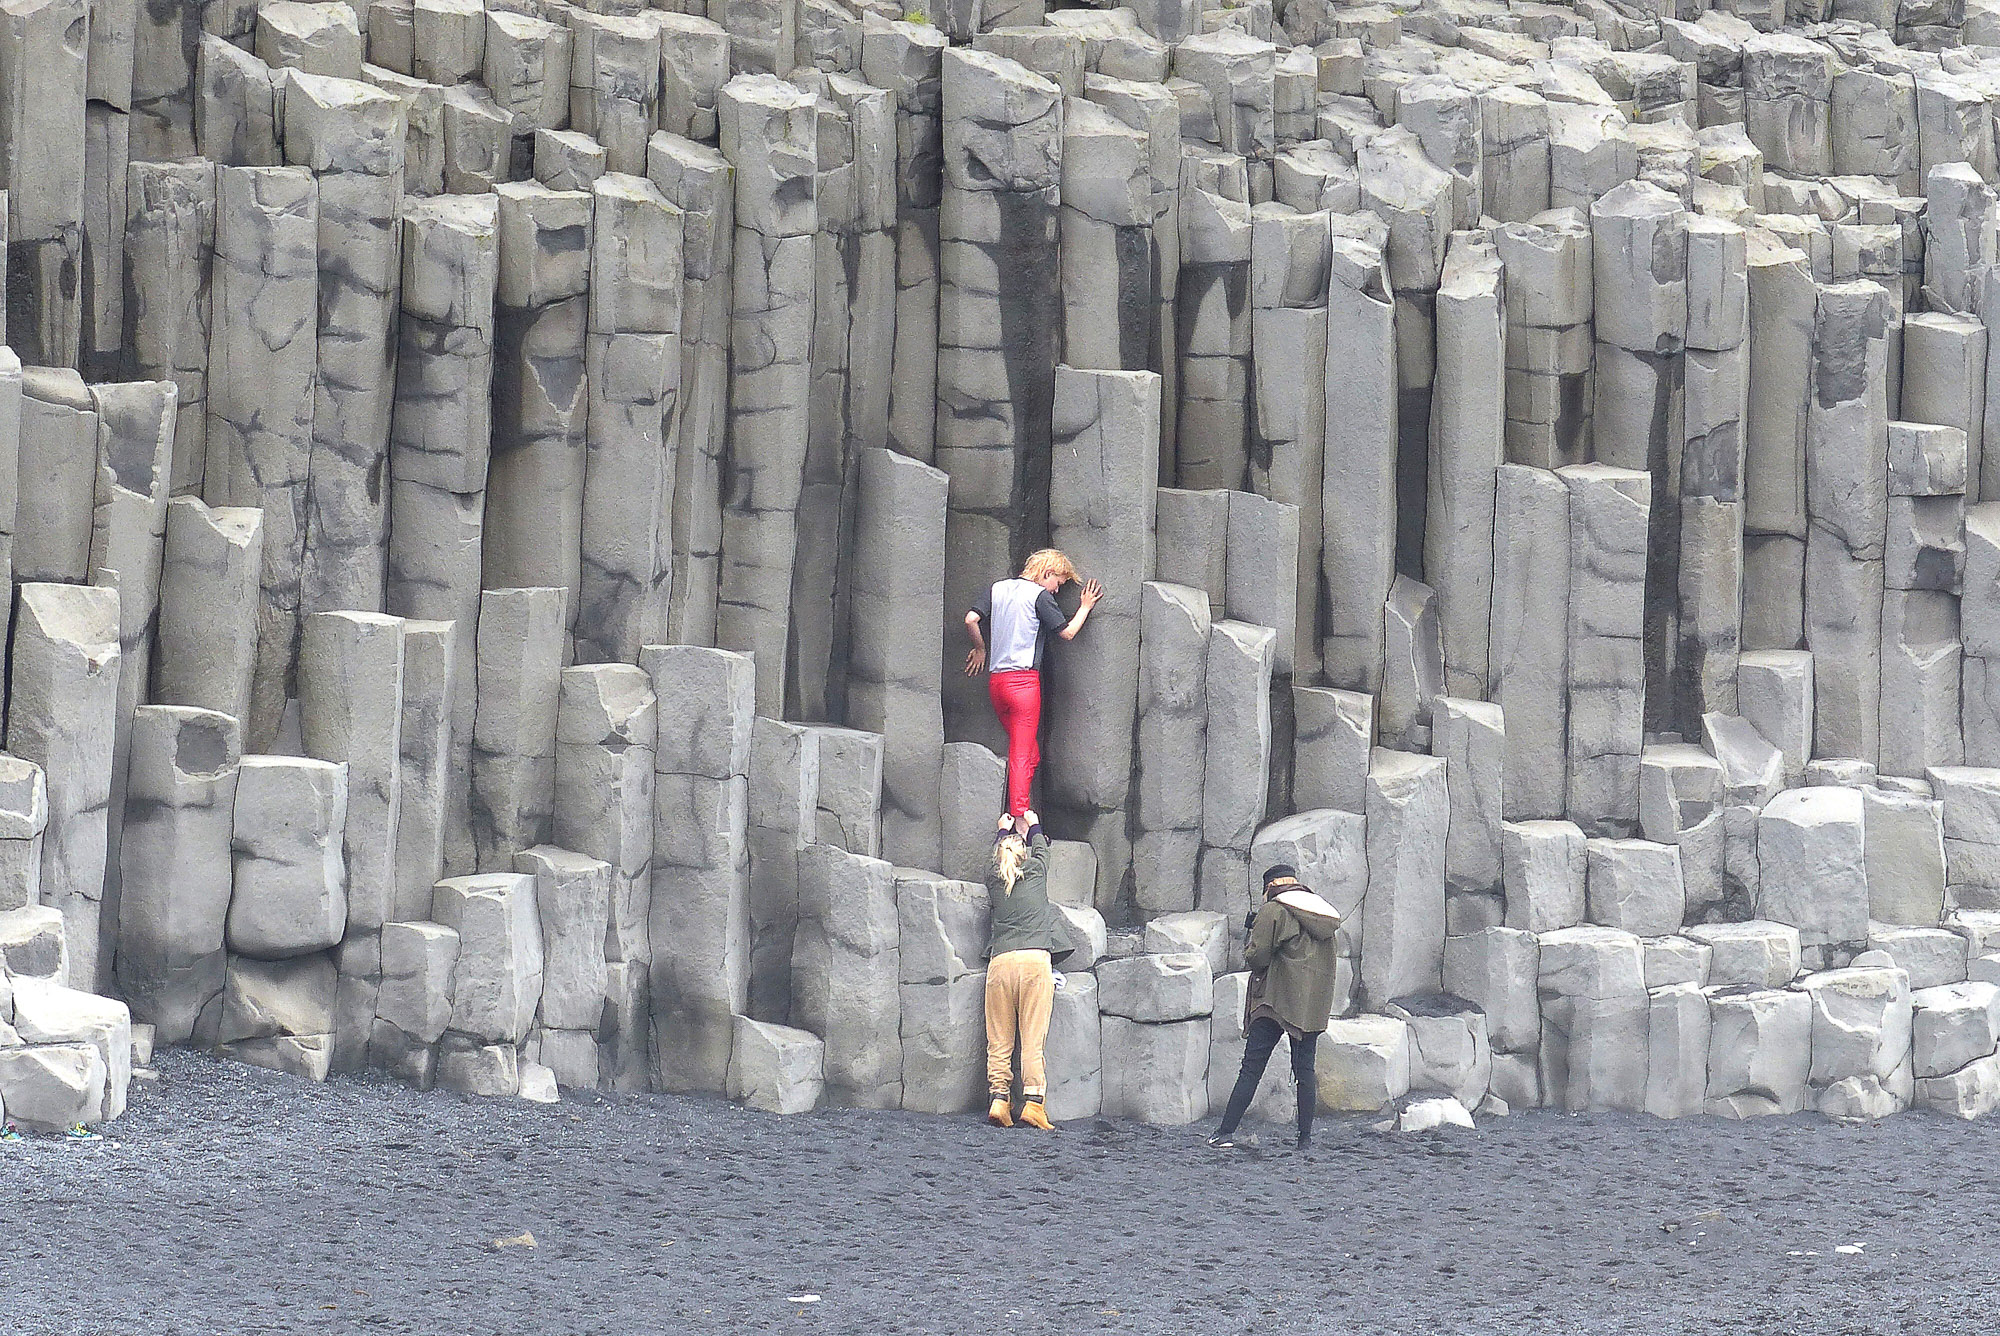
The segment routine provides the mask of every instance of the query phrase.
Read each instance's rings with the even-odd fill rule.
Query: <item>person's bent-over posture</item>
[[[1000,816],[987,883],[991,912],[985,999],[990,1123],[1011,1127],[1015,1121],[1010,1098],[1013,1060],[1018,1046],[1024,1102],[1018,1118],[1030,1126],[1053,1131],[1045,1110],[1046,1082],[1044,1051],[1054,1001],[1054,966],[1074,950],[1067,924],[1047,898],[1049,842],[1032,810],[1018,819]]]
[[[1309,1145],[1317,1094],[1314,1060],[1317,1037],[1327,1029],[1335,992],[1339,914],[1329,902],[1297,881],[1295,868],[1280,864],[1269,869],[1264,876],[1264,904],[1252,915],[1245,959],[1250,971],[1246,1043],[1241,1069],[1219,1127],[1209,1144],[1224,1148],[1233,1147],[1232,1136],[1251,1103],[1271,1055],[1281,1037],[1290,1038],[1292,1067],[1297,1083],[1297,1145],[1302,1149]]]

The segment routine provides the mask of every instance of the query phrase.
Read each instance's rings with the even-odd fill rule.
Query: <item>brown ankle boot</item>
[[[1040,1099],[1030,1098],[1024,1104],[1018,1119],[1022,1124],[1043,1130],[1055,1130],[1053,1125],[1048,1119],[1044,1105]]]
[[[1002,1092],[992,1095],[987,1119],[991,1124],[1001,1127],[1012,1127],[1014,1123],[1008,1095]]]

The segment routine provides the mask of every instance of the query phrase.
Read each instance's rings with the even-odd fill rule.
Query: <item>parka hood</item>
[[[1277,902],[1292,911],[1306,934],[1316,940],[1323,941],[1333,937],[1342,922],[1340,912],[1317,893],[1303,886],[1288,887],[1275,898]]]

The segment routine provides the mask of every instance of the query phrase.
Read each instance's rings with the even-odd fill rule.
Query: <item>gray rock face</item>
[[[755,683],[751,662],[743,655],[695,647],[649,647],[642,658],[664,717],[687,725],[661,729],[656,756],[652,894],[650,934],[655,951],[651,973],[656,1061],[664,1089],[716,1091],[726,1082],[733,1030],[729,1017],[742,1014],[747,1001],[750,941],[748,888],[747,793]]]
[[[1161,1125],[1179,1126],[1201,1120],[1209,1109],[1208,1074],[1212,1025],[1209,1017],[1162,1023],[1144,1023],[1107,1012],[1101,1015],[1102,1110],[1105,1115]]]
[[[347,878],[349,928],[363,932],[380,928],[394,903],[396,830],[400,809],[400,709],[381,709],[382,702],[403,699],[402,620],[374,613],[316,613],[306,620],[300,663],[301,734],[306,755],[347,766],[347,813],[342,829]]]
[[[608,983],[605,952],[610,911],[612,869],[605,861],[551,846],[537,846],[515,856],[515,870],[533,877],[533,898],[539,919],[543,954],[541,992],[536,1022],[546,1030],[595,1031],[606,1003]]]
[[[1267,801],[1271,738],[1269,702],[1275,631],[1228,620],[1211,624],[1204,688],[1207,710],[1204,743],[1202,806],[1202,871],[1197,900],[1201,908],[1238,918],[1250,906],[1237,898],[1242,879],[1228,877],[1221,869],[1240,866],[1263,818]]]
[[[564,598],[561,589],[486,590],[479,599],[476,671],[478,690],[469,746],[472,861],[480,870],[510,866],[513,855],[552,838],[557,731],[564,638]]]
[[[1149,372],[1097,371],[1059,367],[1052,413],[1051,541],[1108,588],[1127,592],[1104,599],[1090,615],[1087,652],[1054,652],[1047,657],[1046,745],[1040,774],[1047,805],[1080,824],[1123,834],[1132,801],[1134,723],[1139,709],[1142,609],[1138,589],[1152,573],[1153,511],[1158,468],[1160,378]],[[1100,864],[1123,863],[1123,850],[1106,842],[1098,850]]]
[[[1757,909],[1759,916],[1798,927],[1806,947],[1866,940],[1868,891],[1864,853],[1864,805],[1860,792],[1842,788],[1815,788],[1782,793],[1765,808],[1758,821],[1759,890]]]
[[[1474,1002],[1484,1011],[1488,1046],[1499,1052],[1531,1052],[1540,1042],[1537,990],[1539,975],[1539,944],[1533,934],[1504,926],[1446,940],[1444,983],[1447,994]]]
[[[1491,1079],[1491,1057],[1487,1019],[1480,1008],[1446,994],[1427,997],[1404,998],[1384,1005],[1384,1014],[1404,1021],[1409,1028],[1411,1043],[1411,1093],[1416,1094],[1441,1094],[1456,1099],[1465,1108],[1477,1107],[1486,1095]]]
[[[1444,761],[1380,749],[1373,754],[1368,783],[1368,889],[1362,905],[1361,983],[1370,999],[1382,999],[1440,989],[1444,940],[1444,857],[1449,810]]]
[[[1814,1007],[1809,996],[1803,992],[1731,987],[1709,990],[1711,1026],[1707,1111],[1720,1116],[1737,1118],[1797,1112],[1804,1104],[1810,1067]]]
[[[1685,898],[1678,847],[1641,840],[1597,839],[1586,842],[1589,918],[1598,923],[1648,937],[1670,934],[1679,928],[1684,914]]]
[[[783,713],[794,557],[797,547],[796,511],[803,487],[813,319],[813,233],[819,224],[814,195],[802,186],[816,170],[813,95],[767,74],[740,74],[722,89],[718,105],[723,152],[736,166],[733,345],[763,347],[761,356],[732,364],[731,415],[740,457],[757,465],[741,471],[723,502],[723,545],[740,554],[722,567],[716,632],[720,645],[757,656],[757,709],[774,718]]]
[[[524,874],[496,873],[439,881],[433,906],[434,921],[458,933],[459,948],[452,974],[451,1030],[487,1044],[516,1044],[528,1036],[542,992],[545,964],[544,945],[536,902],[536,877]]]
[[[1898,969],[1850,968],[1827,971],[1801,979],[1799,987],[1812,1000],[1811,1065],[1808,1078],[1814,1088],[1825,1089],[1846,1081],[1887,1082],[1908,1058],[1912,1035],[1911,991],[1908,975]]]
[[[1686,936],[1712,948],[1709,983],[1717,987],[1739,986],[1784,987],[1797,976],[1802,955],[1798,930],[1789,924],[1753,921],[1739,924],[1698,925],[1686,929]]]
[[[923,463],[886,450],[863,450],[859,459],[859,494],[855,519],[855,565],[878,574],[855,587],[850,603],[848,719],[883,735],[883,853],[901,866],[942,866],[939,779],[945,746],[939,668],[903,613],[936,594],[944,567],[947,476]]]
[[[555,845],[608,863],[610,925],[604,941],[607,961],[648,963],[653,958],[649,931],[658,703],[647,673],[632,665],[583,665],[563,670],[559,679],[553,824]]]
[[[903,1093],[898,915],[894,871],[887,863],[816,844],[800,854],[800,917],[793,957],[793,1016],[826,1043],[826,1099],[831,1103],[850,1107],[899,1108]]]
[[[1142,909],[1165,912],[1193,909],[1195,902],[1194,864],[1202,826],[1206,757],[1208,648],[1212,626],[1208,594],[1182,585],[1147,583],[1141,593],[1141,660],[1138,733],[1138,838],[1135,849],[1135,901]]]
[[[2000,998],[1991,985],[1968,982],[1918,990],[1910,996],[1915,1009],[1912,1024],[1912,1058],[1917,1078],[1944,1077],[1990,1055],[2000,1030]]]
[[[1316,1046],[1315,1059],[1320,1107],[1334,1112],[1378,1113],[1390,1107],[1409,1091],[1411,1063],[1409,1029],[1403,1021],[1389,1016],[1371,1015],[1334,1019]]]
[[[0,1049],[0,1090],[4,1090],[8,1116],[30,1131],[56,1132],[78,1125],[95,1123],[104,1120],[105,1063],[98,1049],[89,1044],[71,1043]]]
[[[1101,962],[1097,970],[1100,1012],[1145,1024],[1160,1024],[1208,1016],[1213,1009],[1213,977],[1207,957],[1200,952],[1148,954]]]
[[[454,999],[453,980],[460,943],[459,932],[442,924],[426,921],[385,924],[382,935],[382,980],[377,999],[377,1017],[417,1043],[434,1044],[451,1023]]]
[[[126,797],[128,809],[120,847],[123,875],[120,880],[118,978],[129,1000],[169,1043],[189,1039],[200,1014],[221,989],[225,924],[231,904],[231,832],[238,789],[239,738],[235,719],[214,712],[174,706],[142,706],[134,714]],[[344,922],[314,948],[320,950],[336,941]]]
[[[278,731],[287,698],[295,695],[307,530],[307,495],[315,404],[314,379],[318,356],[318,186],[307,169],[270,165],[220,168],[216,174],[215,256],[211,289],[212,309],[239,314],[214,323],[208,347],[208,461],[203,486],[208,504],[262,508],[264,538],[258,577],[257,649],[245,738],[253,750],[268,748]]]
[[[798,1029],[761,1023],[741,1016],[735,1018],[735,1040],[729,1067],[729,1096],[763,1112],[782,1114],[809,1112],[819,1104],[823,1089],[823,1043],[818,1037]]]
[[[671,518],[675,468],[674,445],[667,433],[674,420],[681,367],[677,340],[681,311],[683,216],[649,181],[614,171],[594,182],[590,290],[586,359],[589,401],[586,423],[576,623],[581,660],[632,662],[642,647],[665,638],[671,585]]]
[[[110,799],[119,674],[118,595],[114,590],[73,585],[26,584],[19,587],[15,634],[10,659],[10,713],[7,732],[7,751],[40,767],[47,777],[48,822],[43,839],[41,899],[62,912],[70,945],[73,980],[79,988],[94,989],[104,979],[99,930],[108,841],[106,813]]]
[[[231,843],[232,889],[227,908],[230,948],[243,955],[278,959],[327,949],[340,943],[348,925],[345,838],[347,814],[347,769],[343,764],[292,757],[250,756],[238,767]]]

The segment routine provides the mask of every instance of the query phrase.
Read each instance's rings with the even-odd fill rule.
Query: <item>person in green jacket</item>
[[[985,1002],[988,1080],[991,1099],[987,1121],[1008,1128],[1015,1122],[1009,1095],[1015,1051],[1019,1048],[1024,1101],[1018,1120],[1042,1130],[1054,1130],[1045,1110],[1046,1082],[1044,1048],[1053,1006],[1055,965],[1074,951],[1066,922],[1050,903],[1047,890],[1048,843],[1035,812],[1028,810],[1019,818],[1000,816],[987,883],[991,911]]]
[[[1280,863],[1264,875],[1264,903],[1252,916],[1245,958],[1250,971],[1246,1042],[1242,1065],[1220,1125],[1208,1144],[1220,1148],[1234,1147],[1233,1134],[1247,1110],[1280,1037],[1290,1039],[1292,1068],[1297,1082],[1297,1147],[1308,1147],[1318,1095],[1314,1061],[1317,1037],[1327,1028],[1334,1000],[1340,915],[1329,902],[1299,882],[1294,868]]]

